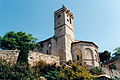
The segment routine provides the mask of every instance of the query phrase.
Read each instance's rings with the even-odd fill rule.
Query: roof
[[[64,11],[65,12],[69,15],[70,15],[71,18],[73,18],[73,15],[67,7],[63,6],[61,6],[63,7],[54,12],[54,14],[56,14],[60,12],[60,11]]]
[[[47,39],[39,42],[37,43],[43,43],[47,41],[48,41],[54,37],[51,37]]]
[[[88,41],[86,41],[76,40],[71,44],[82,43],[88,43],[92,44],[98,48],[98,47],[95,43]]]

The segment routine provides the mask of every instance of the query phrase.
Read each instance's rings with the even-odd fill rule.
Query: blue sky
[[[75,39],[78,40],[82,40],[95,42],[99,47],[99,51],[105,51],[103,50],[113,51],[113,49],[120,46],[120,0],[0,0],[0,36],[3,36],[6,32],[13,31],[17,32],[19,31],[23,31],[27,33],[33,34],[34,37],[38,38],[38,41],[40,41],[48,38],[53,36],[54,34],[54,11],[55,11],[61,7],[63,3],[74,15],[74,25]]]

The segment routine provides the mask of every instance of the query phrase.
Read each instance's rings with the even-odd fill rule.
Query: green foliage
[[[65,63],[68,65],[72,64],[72,61],[70,60]]]
[[[101,68],[96,67],[94,68],[90,68],[89,71],[91,73],[94,75],[94,74],[99,75],[103,74],[103,72]]]
[[[44,74],[48,69],[48,65],[45,61],[41,60],[39,61],[38,61],[34,67],[37,72],[38,70],[38,73],[43,73],[44,76]]]
[[[114,57],[120,56],[120,47],[114,49],[115,52],[113,54]]]
[[[3,36],[4,37],[0,39],[1,44],[0,42],[1,46],[0,45],[1,49],[6,50],[13,50],[17,49],[20,50],[20,51],[17,62],[22,63],[26,63],[27,65],[28,61],[28,56],[29,50],[32,50],[35,46],[36,44],[35,43],[37,39],[31,36],[33,35],[29,34],[24,33],[26,32],[21,32],[21,31],[16,33],[13,31],[11,31],[7,33]]]
[[[11,73],[9,73],[10,71],[10,64],[7,64],[6,61],[4,61],[0,60],[0,79],[4,79],[3,80],[7,79],[9,74]]]
[[[105,52],[100,52],[99,55],[101,63],[102,62],[106,62],[110,60],[111,56],[111,52],[107,51],[103,51]]]
[[[11,31],[7,33],[2,37],[4,38],[1,38],[1,47],[4,51],[4,49],[7,50],[15,50],[16,49],[21,50],[21,48],[24,43],[28,43],[31,50],[32,49],[33,49],[35,45],[35,43],[37,39],[31,36],[33,35],[29,34],[25,34],[27,33],[21,31],[16,33],[13,31]]]
[[[24,63],[28,64],[28,54],[30,49],[29,46],[31,44],[27,43],[23,43],[25,44],[22,44],[20,52],[18,58],[17,62],[20,64]]]
[[[88,72],[86,68],[80,66],[74,63],[68,66],[64,66],[62,70],[61,68],[59,79],[62,80],[94,80],[92,79],[96,76],[90,75],[92,74]]]
[[[21,65],[17,64],[10,66],[10,64],[5,61],[0,61],[0,80],[39,80],[39,74],[36,74],[36,71],[32,68],[28,67],[30,66],[25,65]]]
[[[109,69],[117,69],[115,65],[113,64],[109,66]]]
[[[59,75],[59,71],[55,70],[57,71],[51,71],[47,72],[47,75],[46,73],[45,78],[47,78],[49,80],[54,80],[58,79]]]
[[[58,67],[54,64],[55,65],[45,64],[47,63],[41,60],[37,62],[35,66],[31,67],[27,66],[29,65],[24,64],[20,65],[22,64],[16,64],[11,66],[10,64],[5,61],[0,61],[0,80],[40,80],[42,76],[46,78],[48,80],[92,80],[97,77],[96,73],[95,75],[92,75],[88,70],[88,68],[85,68],[76,64],[77,63],[70,63],[68,66]]]
[[[36,71],[40,74],[42,75],[40,76],[45,76],[45,78],[47,78],[49,80],[54,80],[58,79],[59,75],[59,67],[56,67],[56,64],[52,65],[47,64],[45,61],[40,60],[39,63],[38,61],[34,67]]]
[[[116,78],[115,80],[120,80],[120,78]]]

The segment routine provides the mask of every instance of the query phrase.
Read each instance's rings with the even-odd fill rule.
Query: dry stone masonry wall
[[[51,55],[43,54],[44,53],[34,52],[30,51],[29,53],[28,60],[29,63],[32,67],[35,63],[36,62],[40,60],[42,60],[49,64],[54,64],[55,62],[58,66],[60,64],[59,61],[59,57]],[[18,50],[0,50],[0,58],[6,60],[6,61],[14,64],[15,63],[16,63],[18,56],[20,51]]]
[[[16,63],[18,56],[20,51],[18,50],[0,50],[0,58],[6,60],[7,62]]]
[[[59,61],[59,57],[51,55],[43,54],[44,53],[34,52],[30,51],[28,59],[28,61],[31,66],[35,65],[36,62],[40,60],[42,60],[49,64],[54,64],[55,62],[57,66],[58,65],[60,64]]]
[[[120,78],[120,70],[116,70],[103,67],[102,68],[102,69],[104,73],[104,74],[100,76],[105,76],[109,78],[113,78],[111,79],[117,80],[114,78]]]

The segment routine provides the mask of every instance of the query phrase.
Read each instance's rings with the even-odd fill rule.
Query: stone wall
[[[109,66],[115,65],[116,69],[120,70],[120,56],[118,56],[114,58],[107,63],[102,63],[102,66],[108,68],[109,68]]]
[[[16,63],[18,56],[20,51],[18,50],[0,50],[0,58],[6,60],[7,62]]]
[[[102,67],[102,69],[104,73],[104,74],[100,76],[105,76],[109,78],[115,79],[116,78],[120,78],[120,70],[109,69],[104,67]]]
[[[120,70],[120,57],[116,62],[115,64],[116,68]]]
[[[58,66],[60,64],[59,61],[59,57],[51,55],[43,54],[44,53],[34,52],[30,51],[29,53],[28,60],[29,63],[32,67],[35,63],[36,62],[40,60],[42,60],[49,64],[54,64],[55,62]],[[18,50],[0,50],[0,58],[1,58],[7,61],[7,62],[16,63],[18,56],[20,51]]]
[[[44,53],[34,52],[30,51],[28,59],[29,64],[32,66],[37,62],[37,61],[42,60],[49,64],[53,64],[56,63],[56,65],[60,65],[59,58],[59,57],[51,55],[43,54]]]

